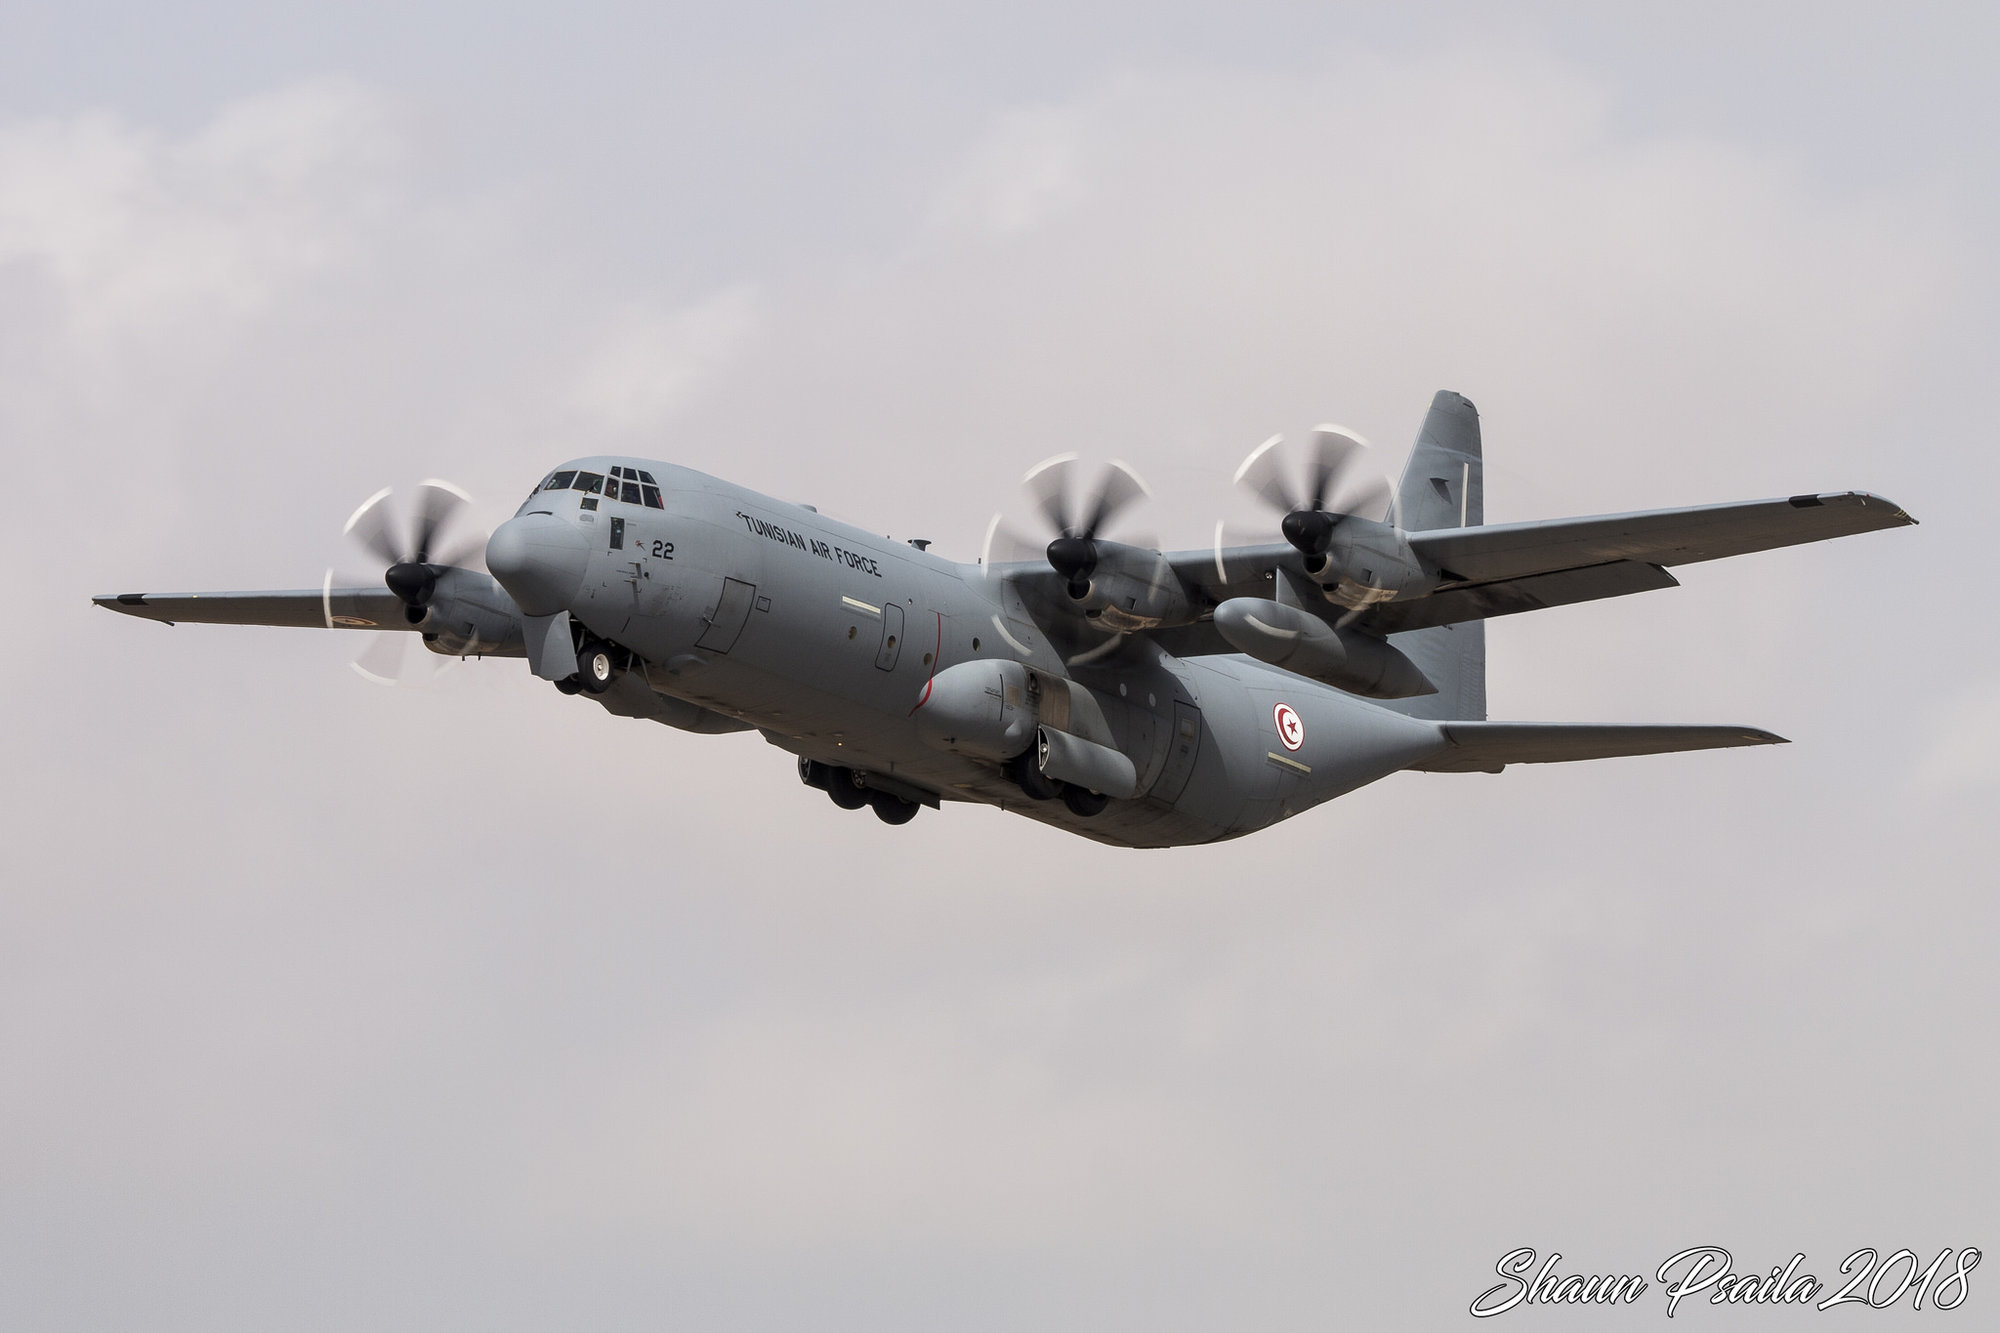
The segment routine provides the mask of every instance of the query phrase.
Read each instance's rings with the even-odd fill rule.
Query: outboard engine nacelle
[[[979,660],[960,663],[939,672],[926,684],[914,714],[918,734],[925,743],[945,752],[1001,762],[1023,753],[1034,743],[1037,719],[1027,670],[1019,661]]]
[[[1356,694],[1376,698],[1402,698],[1437,693],[1436,687],[1403,652],[1372,636],[1338,629],[1309,612],[1269,600],[1237,597],[1221,603],[1214,612],[1215,628],[1231,645],[1253,658]]]

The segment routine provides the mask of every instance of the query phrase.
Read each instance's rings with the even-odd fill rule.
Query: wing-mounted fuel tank
[[[454,656],[520,656],[524,651],[520,611],[506,591],[488,574],[459,567],[445,567],[437,571],[434,587],[414,624],[432,650]]]
[[[1404,698],[1437,693],[1437,688],[1406,655],[1379,638],[1342,629],[1305,610],[1264,599],[1238,598],[1222,602],[1213,613],[1216,630],[1234,647],[1255,659],[1368,698]]]

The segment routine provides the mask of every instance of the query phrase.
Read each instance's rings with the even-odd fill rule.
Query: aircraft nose
[[[486,567],[527,616],[551,615],[570,606],[579,591],[588,566],[589,544],[585,534],[570,523],[547,514],[527,514],[505,521],[491,534],[486,547]]]

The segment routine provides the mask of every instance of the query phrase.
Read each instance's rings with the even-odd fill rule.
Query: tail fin
[[[1413,532],[1483,525],[1483,469],[1478,411],[1469,400],[1450,390],[1437,391],[1397,490],[1402,528]]]
[[[1396,492],[1400,525],[1411,533],[1484,524],[1482,445],[1477,411],[1472,402],[1454,391],[1437,391]],[[1438,686],[1438,693],[1389,705],[1409,715],[1438,720],[1483,720],[1486,716],[1484,621],[1472,621],[1394,635],[1395,643]]]

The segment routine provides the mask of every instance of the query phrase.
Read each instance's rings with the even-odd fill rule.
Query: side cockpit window
[[[603,487],[604,477],[600,474],[585,472],[577,472],[574,476],[574,480],[571,484],[571,488],[584,493],[594,495],[600,493]]]
[[[577,474],[573,471],[560,471],[553,474],[542,489],[550,491],[557,491],[569,489],[572,482]]]

